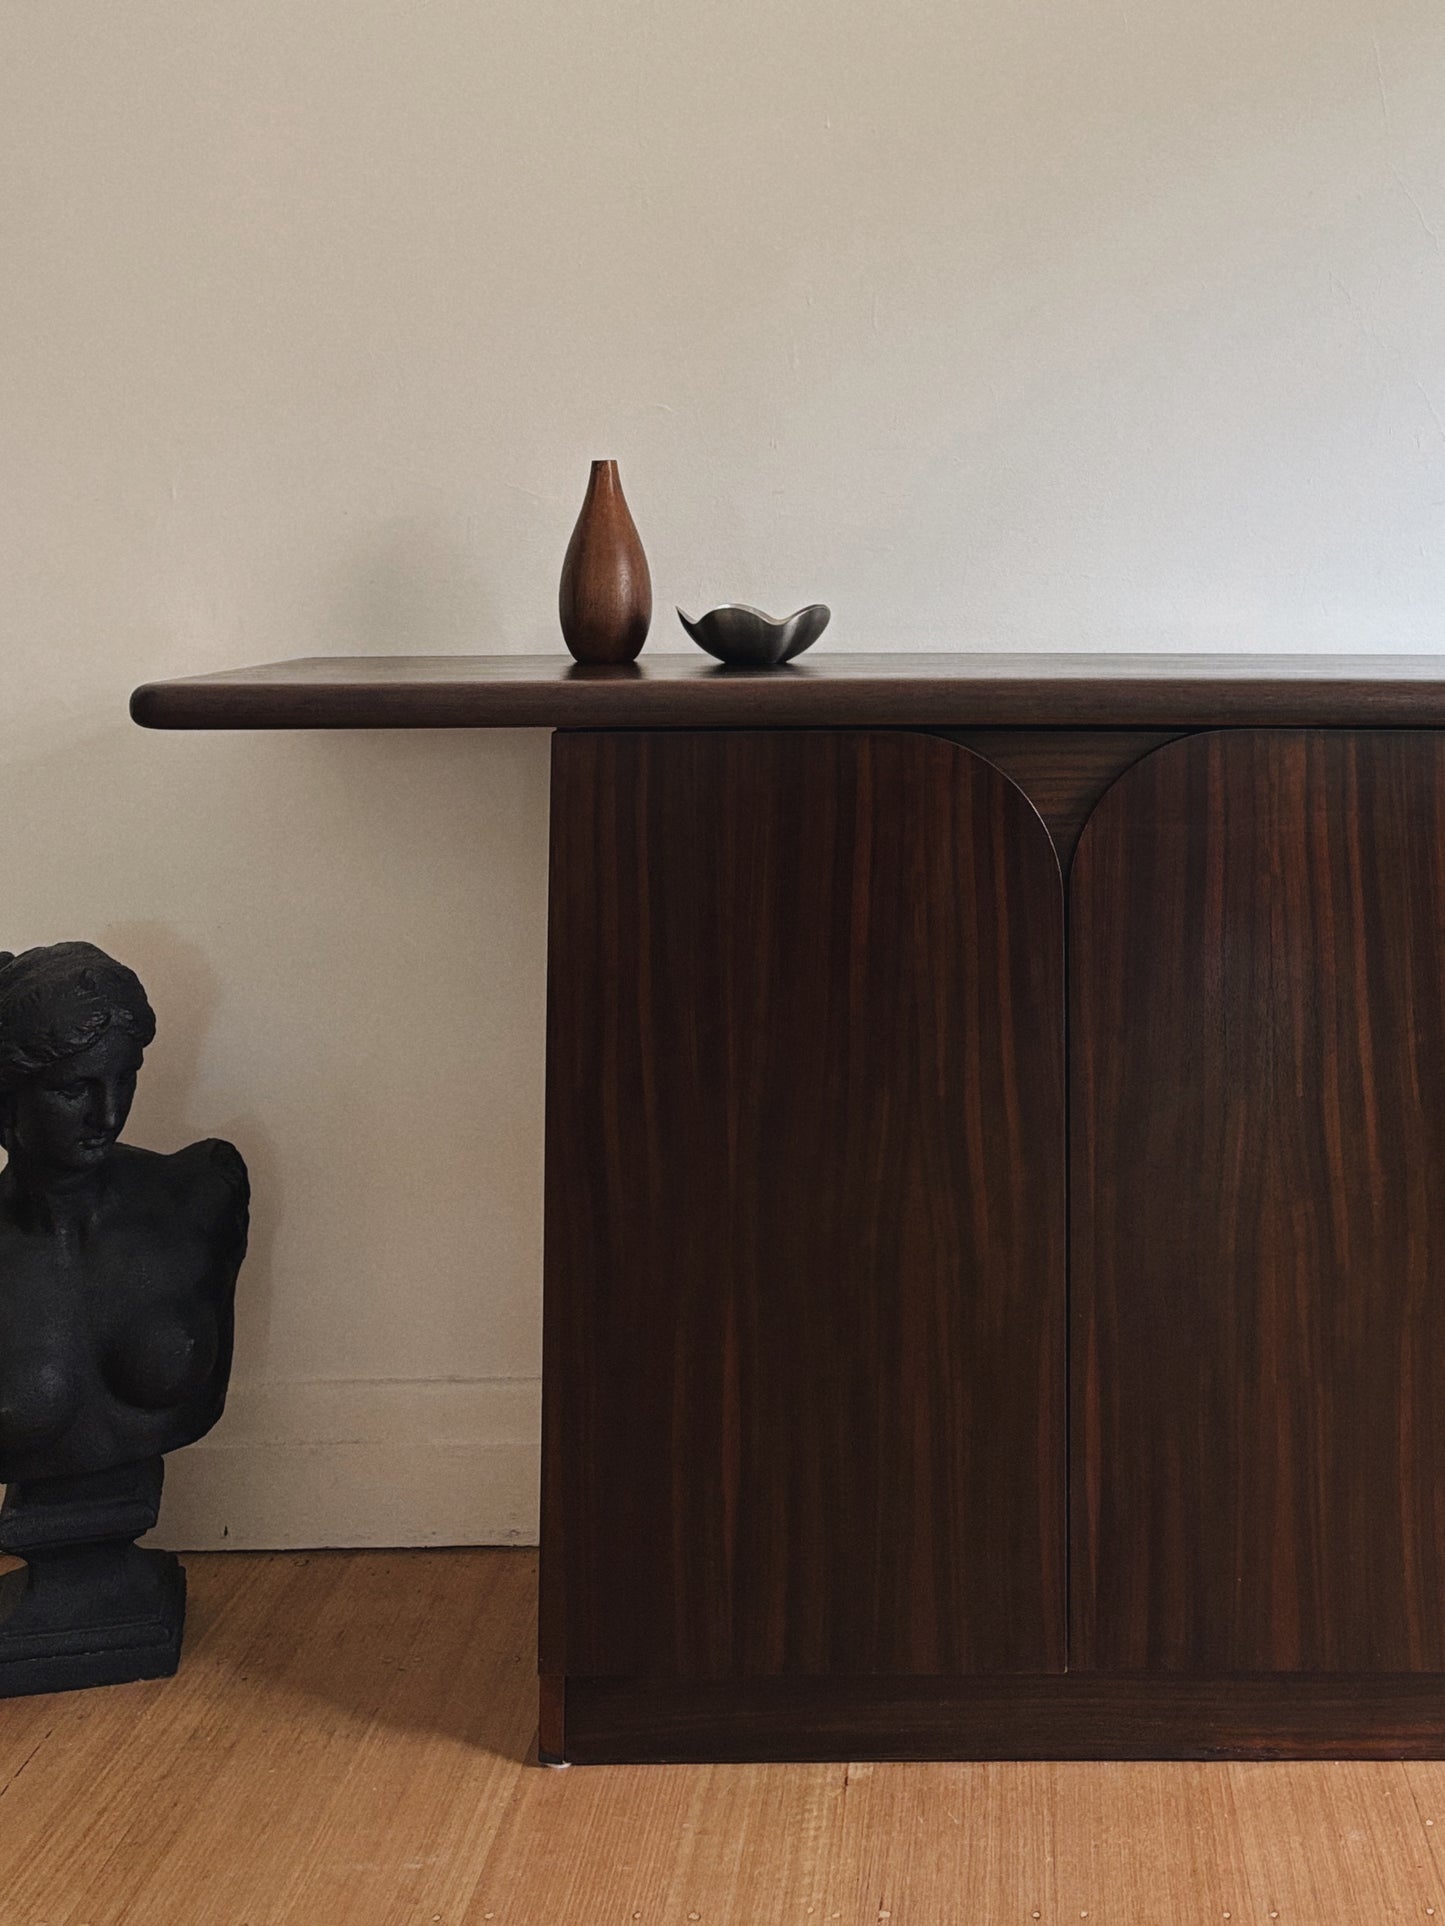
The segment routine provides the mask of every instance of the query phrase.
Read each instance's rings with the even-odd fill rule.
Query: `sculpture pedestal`
[[[24,1558],[25,1569],[0,1578],[0,1698],[170,1676],[178,1667],[184,1622],[186,1589],[183,1569],[173,1553],[138,1548],[133,1541],[157,1522],[164,1462],[158,1457],[89,1477],[42,1481],[11,1487],[0,1510],[0,1550]]]

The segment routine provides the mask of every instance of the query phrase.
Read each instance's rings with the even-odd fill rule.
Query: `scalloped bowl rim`
[[[830,617],[831,611],[827,604],[817,603],[804,605],[786,617],[776,618],[750,605],[735,603],[722,605],[706,611],[699,617],[691,617],[676,604],[676,611],[683,622],[689,626],[697,626],[714,616],[727,613],[739,613],[752,616],[768,628],[781,631],[804,615],[821,610]]]

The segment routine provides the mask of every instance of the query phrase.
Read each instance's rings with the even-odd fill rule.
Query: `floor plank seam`
[[[15,1770],[0,1785],[0,1799],[4,1796],[23,1774],[28,1766],[51,1737],[54,1729],[50,1728],[41,1737]]]

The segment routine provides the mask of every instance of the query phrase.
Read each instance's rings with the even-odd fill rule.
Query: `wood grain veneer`
[[[1105,795],[1078,845],[1071,891],[1073,1532],[1071,1665],[1086,1671],[1192,1673],[1445,1672],[1445,1298],[1445,734],[1244,731],[1190,737],[1140,761]]]
[[[1066,874],[1088,815],[1110,785],[1132,764],[1176,737],[1174,732],[1139,730],[996,729],[940,732],[966,746],[1009,776],[1026,794],[1044,822]]]
[[[883,654],[854,653],[824,645],[782,670],[725,669],[698,652],[672,655],[649,650],[634,665],[575,665],[565,656],[316,657],[144,685],[131,697],[134,720],[153,728],[591,727],[614,728],[840,726],[1194,728],[1224,724],[1445,725],[1445,658],[1427,657]]]
[[[643,646],[652,616],[652,588],[647,560],[621,486],[615,460],[593,460],[584,502],[565,554],[559,590],[559,619],[568,648],[578,662],[593,665],[631,664]]]
[[[159,727],[555,726],[550,984],[542,1717],[546,1752],[575,1759],[931,1757],[1438,1757],[1445,1749],[1445,1419],[1438,1401],[1445,1172],[1445,677],[1439,659],[861,656],[836,651],[760,675],[654,653],[630,669],[579,670],[556,658],[330,659],[154,685],[135,694],[136,719]],[[1064,1386],[1061,864],[1070,878],[1071,1387]],[[1062,1431],[1071,1434],[1067,1615]]]
[[[961,746],[918,733],[605,733],[559,736],[555,742],[549,1005],[542,1650],[544,1672],[681,1676],[1048,1671],[1064,1661],[1064,1248],[1062,888],[1041,820],[1007,778]]]
[[[1164,1675],[1116,1677],[1073,1672],[1038,1678],[1020,1677],[685,1680],[579,1679],[568,1682],[566,1757],[578,1763],[709,1760],[786,1761],[852,1758],[938,1760],[1343,1759],[1439,1759],[1445,1752],[1445,1696],[1439,1680],[1425,1675],[1190,1677]]]

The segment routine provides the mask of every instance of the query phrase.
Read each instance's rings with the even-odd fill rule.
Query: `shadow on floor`
[[[403,1732],[447,1739],[516,1763],[537,1763],[536,1554],[529,1549],[190,1554],[185,1557],[190,1595],[184,1666],[218,1668],[253,1690],[282,1697],[295,1695],[328,1703],[359,1736],[381,1723]]]

